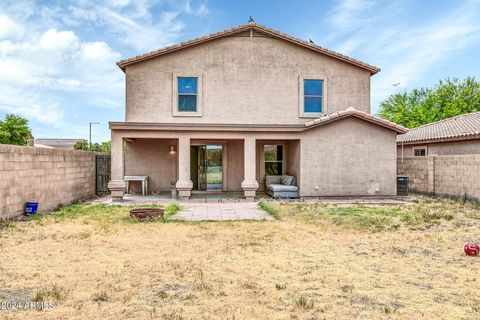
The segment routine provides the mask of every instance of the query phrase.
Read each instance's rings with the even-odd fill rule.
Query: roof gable
[[[352,107],[347,108],[347,109],[326,115],[316,119],[309,121],[305,123],[305,127],[308,129],[316,127],[340,120],[349,117],[354,117],[371,123],[385,128],[396,132],[401,134],[406,133],[408,129],[395,123],[389,121],[372,115],[362,111],[357,110]]]
[[[480,138],[480,112],[475,112],[473,113],[465,114],[435,122],[421,126],[416,128],[410,129],[408,133],[397,136],[397,142],[401,143],[420,142],[444,140],[457,140],[473,138],[476,136]]]
[[[234,35],[253,36],[254,32],[259,36],[270,37],[280,39],[300,46],[311,50],[369,71],[372,76],[380,71],[380,69],[376,67],[360,61],[322,47],[310,42],[299,39],[281,32],[256,23],[251,22],[249,23],[228,29],[188,41],[177,44],[153,51],[117,62],[117,64],[124,72],[126,67],[126,66],[166,54],[190,47],[214,40]]]

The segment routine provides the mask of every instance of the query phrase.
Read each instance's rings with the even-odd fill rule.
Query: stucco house
[[[39,147],[54,148],[59,149],[70,150],[74,150],[74,145],[78,142],[84,140],[79,138],[77,139],[52,138],[51,138],[43,138],[39,139],[35,139],[34,141],[34,145],[32,146]]]
[[[396,194],[396,134],[407,132],[405,128],[370,114],[370,77],[379,72],[378,68],[250,21],[250,23],[117,62],[126,77],[126,109],[124,122],[110,122],[112,141],[112,179],[109,184],[113,199],[121,199],[126,191],[125,176],[148,176],[148,192],[169,191],[172,184],[176,186],[180,198],[189,198],[193,192],[241,192],[246,199],[253,199],[258,192],[265,192],[265,175],[295,175],[300,197],[343,196],[390,196]]]
[[[397,140],[397,153],[399,157],[405,156],[418,156],[420,157],[430,155],[455,155],[480,154],[480,112],[465,114],[424,125],[410,130],[404,134],[398,135]]]

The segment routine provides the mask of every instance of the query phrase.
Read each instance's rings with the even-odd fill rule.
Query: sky
[[[432,87],[440,78],[473,76],[480,80],[480,0],[461,1],[367,0],[309,1],[277,1],[151,0],[106,0],[48,1],[0,0],[0,120],[8,113],[15,113],[28,119],[35,138],[88,138],[89,122],[101,122],[93,126],[91,139],[95,142],[109,140],[108,121],[124,121],[124,73],[115,65],[116,61],[245,23],[251,15],[256,22],[305,40],[312,39],[316,44],[382,68],[381,72],[371,78],[372,114],[377,112],[379,103],[393,93],[418,87]]]

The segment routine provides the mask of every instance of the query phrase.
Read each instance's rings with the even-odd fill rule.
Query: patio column
[[[108,184],[108,187],[111,192],[112,201],[121,201],[125,193],[124,169],[124,158],[123,137],[112,130],[111,143],[111,179]]]
[[[258,183],[256,180],[256,138],[244,138],[244,180],[242,181],[241,186],[244,191],[244,196],[246,200],[253,201],[255,197],[256,191],[258,188]]]
[[[178,142],[178,162],[179,166],[178,171],[179,179],[176,184],[176,187],[178,191],[178,196],[182,199],[189,198],[193,187],[193,184],[190,177],[190,137],[179,137]]]

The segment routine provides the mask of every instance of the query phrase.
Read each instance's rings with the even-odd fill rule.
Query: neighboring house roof
[[[42,147],[63,148],[72,148],[72,150],[76,142],[81,141],[86,139],[64,139],[60,138],[56,139],[55,138],[51,139],[50,138],[48,139],[35,139],[34,144],[35,147]]]
[[[465,114],[435,122],[411,129],[405,134],[397,136],[397,143],[404,143],[437,141],[460,140],[476,138],[480,138],[480,112],[474,112],[476,113]]]
[[[250,30],[260,32],[269,36],[287,41],[289,42],[317,52],[359,67],[369,71],[372,75],[377,73],[381,70],[376,67],[344,55],[319,46],[311,42],[300,39],[256,23],[248,23],[198,38],[177,44],[172,45],[167,47],[123,60],[117,62],[117,64],[124,72],[126,67],[126,66],[169,53],[221,38],[231,36],[235,34]]]
[[[34,147],[46,148],[50,148],[51,149],[55,147],[48,146],[43,144],[35,143],[34,142]]]
[[[198,123],[194,124],[190,123],[156,123],[134,122],[109,122],[110,129],[115,130],[166,130],[199,131],[242,131],[240,132],[250,131],[273,132],[301,132],[348,117],[354,117],[381,126],[399,133],[404,133],[409,130],[394,123],[386,120],[355,109],[350,107],[344,110],[320,117],[320,118],[309,121],[303,124],[218,124]]]
[[[347,109],[329,114],[313,120],[306,122],[304,126],[308,128],[322,125],[342,119],[348,117],[355,117],[369,122],[386,128],[397,132],[402,134],[408,131],[408,129],[395,123],[389,121],[372,115],[368,113],[358,110],[352,107],[347,108]]]

